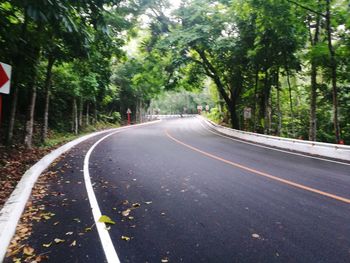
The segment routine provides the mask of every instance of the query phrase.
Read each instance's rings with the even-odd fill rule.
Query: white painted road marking
[[[113,245],[111,238],[107,229],[106,228],[105,224],[98,221],[102,215],[95,195],[91,181],[89,170],[89,160],[92,152],[98,144],[107,138],[122,131],[117,131],[109,134],[105,136],[99,140],[90,148],[85,157],[84,162],[84,169],[83,167],[85,184],[94,219],[98,232],[104,252],[108,263],[120,263],[120,261]]]
[[[134,127],[138,127],[156,123],[160,121],[154,121],[156,122],[145,123],[132,126],[126,126],[125,128],[121,128],[117,131],[111,133],[105,136],[99,140],[90,148],[85,157],[83,170],[84,172],[84,179],[89,201],[96,226],[106,258],[108,263],[120,263],[119,259],[108,231],[104,223],[98,222],[102,214],[99,207],[93,188],[91,181],[91,178],[89,172],[89,161],[91,154],[98,144],[109,137],[113,135],[129,129]]]

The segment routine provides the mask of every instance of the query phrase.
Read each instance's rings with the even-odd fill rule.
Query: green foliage
[[[332,117],[331,58],[327,38],[326,20],[323,14],[327,5],[322,1],[303,0],[298,2],[275,0],[246,0],[228,1],[194,0],[186,1],[169,16],[169,1],[160,0],[144,1],[85,1],[7,0],[0,3],[0,61],[13,65],[13,87],[19,90],[18,112],[23,116],[29,102],[30,89],[38,87],[37,121],[41,123],[42,119],[47,83],[51,81],[49,119],[49,126],[61,132],[72,130],[72,123],[79,122],[79,130],[94,129],[91,124],[121,123],[126,117],[126,110],[130,108],[136,121],[149,108],[160,108],[163,113],[196,112],[197,105],[209,105],[213,110],[207,115],[215,121],[230,123],[235,128],[248,128],[255,131],[290,137],[308,137],[311,96],[311,73],[313,68],[316,75],[316,106],[318,140],[333,142]],[[332,2],[332,38],[335,51],[337,82],[339,89],[339,117],[342,135],[346,142],[350,141],[349,127],[350,113],[349,88],[350,84],[350,29],[349,6],[345,0]],[[247,106],[253,109],[252,119],[245,122],[242,113]],[[128,51],[128,42],[139,43],[135,53]],[[140,15],[148,15],[147,24],[140,24]],[[5,98],[5,111],[10,112],[9,98]],[[52,72],[46,72],[49,64],[53,64]],[[315,39],[316,31],[320,35]]]

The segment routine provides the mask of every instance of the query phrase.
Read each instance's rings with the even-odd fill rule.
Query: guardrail
[[[223,134],[234,137],[244,140],[278,148],[304,153],[316,156],[320,156],[332,158],[346,161],[350,161],[350,146],[336,144],[316,142],[302,140],[296,139],[285,138],[274,136],[266,135],[243,131],[233,129],[221,126],[201,116],[198,117],[204,120],[211,127],[217,131]]]
[[[198,116],[195,114],[173,114],[169,115],[146,115],[146,119],[147,118],[151,120],[158,119],[167,119],[178,118],[185,117],[183,118],[190,117]]]

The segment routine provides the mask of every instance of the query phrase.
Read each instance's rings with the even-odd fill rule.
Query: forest
[[[2,94],[3,103],[0,144],[5,145],[21,144],[29,149],[39,145],[45,145],[53,134],[78,134],[92,129],[124,124],[127,108],[131,109],[134,122],[142,121],[141,116],[160,108],[163,113],[195,113],[197,105],[210,106],[210,112],[205,113],[207,117],[232,128],[285,137],[333,143],[350,144],[350,6],[348,0],[185,0],[181,1],[153,0],[3,0],[0,4],[0,62],[12,65],[11,91],[9,95]],[[245,118],[244,113],[248,108],[252,115]]]

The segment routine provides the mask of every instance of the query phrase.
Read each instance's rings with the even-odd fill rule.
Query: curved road
[[[121,262],[336,262],[350,262],[350,164],[344,164],[281,152],[248,144],[222,136],[209,129],[202,121],[196,118],[171,119],[140,127],[132,127],[112,135],[99,142],[91,152],[89,160],[89,170],[92,185],[100,211],[116,222],[108,231],[112,247],[108,251],[115,249]],[[60,172],[60,180],[51,184],[51,192],[64,194],[47,196],[42,202],[56,215],[54,220],[61,222],[56,227],[47,222],[36,223],[28,243],[43,253],[48,250],[50,262],[108,262],[93,220],[84,182],[83,163],[87,151],[101,136],[75,148],[53,168]],[[68,244],[43,249],[42,244],[47,243],[55,237],[65,238]],[[68,246],[69,239],[78,241],[76,247]],[[82,231],[92,225],[92,232]],[[64,236],[69,231],[73,232],[73,236]]]

